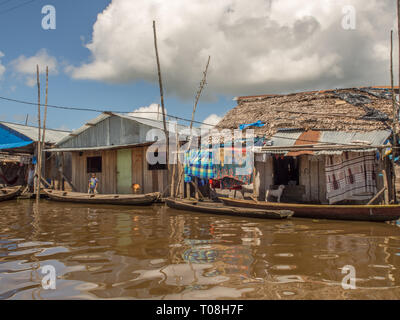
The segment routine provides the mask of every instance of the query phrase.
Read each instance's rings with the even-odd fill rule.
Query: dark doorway
[[[274,184],[277,185],[299,185],[299,165],[298,167],[299,162],[296,157],[287,157],[275,155],[273,159],[274,159]]]

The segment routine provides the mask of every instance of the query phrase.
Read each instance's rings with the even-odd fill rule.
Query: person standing
[[[89,180],[88,193],[93,194],[99,193],[97,191],[99,181],[96,176],[95,173],[92,173],[91,178]]]

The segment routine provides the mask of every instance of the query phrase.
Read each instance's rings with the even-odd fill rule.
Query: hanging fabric
[[[375,163],[376,155],[374,152],[365,153],[351,152],[345,152],[341,155],[326,156],[325,170],[327,187],[327,198],[330,204],[336,203],[345,200],[369,200],[376,192],[376,167]]]

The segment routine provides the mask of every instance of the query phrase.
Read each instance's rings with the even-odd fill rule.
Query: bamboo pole
[[[166,120],[166,116],[164,102],[163,86],[162,81],[161,70],[158,52],[157,42],[156,27],[156,23],[153,19],[153,26],[154,42],[156,58],[158,72],[159,86],[160,90],[161,108],[162,106],[163,121],[164,131],[166,139],[166,151],[167,173],[167,177],[168,185],[170,185],[171,181],[170,173],[168,152],[169,152],[169,135],[167,129]],[[170,193],[172,193],[171,189],[170,188]]]
[[[382,169],[383,180],[385,192],[384,190],[384,198],[385,204],[389,204],[389,194],[388,181],[386,171],[385,169]]]
[[[46,66],[46,82],[45,101],[45,106],[43,124],[43,129],[41,147],[41,151],[44,150],[45,144],[46,127],[47,115],[48,96],[48,66]],[[44,154],[44,162],[42,164],[45,172],[46,168],[46,158]],[[43,154],[41,154],[41,158],[43,155]]]
[[[395,182],[396,184],[395,165],[395,160],[394,162],[395,155],[396,145],[397,147],[396,122],[397,115],[396,106],[396,100],[394,88],[393,65],[393,30],[391,30],[391,34],[390,57],[390,64],[391,86],[392,95],[393,115],[392,128],[393,140],[392,157],[391,161],[392,169],[391,177],[392,185],[391,192],[391,196],[394,201],[394,203],[397,203],[396,191]]]
[[[177,162],[173,161],[172,179],[171,184],[171,188],[170,193],[171,197],[175,198],[176,194],[175,189],[176,173],[176,169],[178,165],[179,159],[178,160],[179,145],[178,126],[176,122],[175,129],[176,137],[175,135],[176,143],[176,148],[174,156],[174,161],[176,158]]]
[[[397,11],[398,29],[398,34],[399,54],[398,59],[399,57],[399,66],[398,64],[399,71],[399,102],[400,100],[400,0],[397,0]]]
[[[383,188],[367,203],[367,205],[371,205],[379,196],[383,194],[383,193],[386,189],[385,187]]]
[[[37,64],[36,68],[37,74],[37,79],[38,99],[38,134],[37,151],[37,155],[36,176],[36,200],[38,201],[40,198],[40,192],[41,164],[41,122],[40,115],[41,117],[40,104],[40,86],[39,71],[39,67]]]
[[[192,112],[192,116],[190,124],[190,133],[189,146],[191,147],[193,137],[193,133],[192,131],[195,113],[197,108],[198,102],[199,100],[204,87],[206,84],[206,78],[211,57],[209,55],[207,62],[205,70],[203,73],[203,77],[200,83],[200,85],[195,98],[195,101]],[[187,197],[190,198],[190,184],[187,184],[186,189],[187,187]],[[196,189],[196,198],[198,198],[198,189]],[[196,181],[197,183],[197,178]]]
[[[203,89],[206,83],[206,78],[209,65],[211,57],[209,55],[205,70],[203,73],[203,79],[201,80],[199,89],[197,92],[195,99],[195,103],[193,107],[192,116],[190,126],[190,138],[192,138],[192,130],[194,118],[198,103],[200,97]]]

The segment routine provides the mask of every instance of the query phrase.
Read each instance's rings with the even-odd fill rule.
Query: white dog
[[[285,187],[284,185],[280,185],[277,190],[270,190],[272,189],[267,190],[266,195],[266,201],[268,201],[269,196],[273,196],[277,198],[277,202],[280,202],[281,197],[284,189],[285,189]]]

